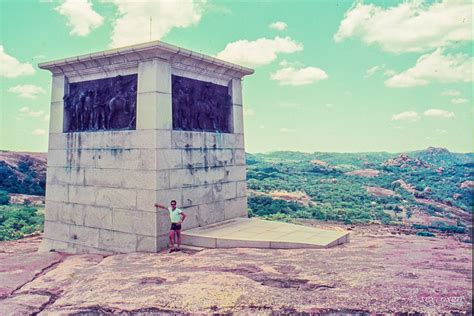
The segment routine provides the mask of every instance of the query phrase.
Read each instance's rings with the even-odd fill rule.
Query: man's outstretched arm
[[[157,203],[154,204],[155,207],[167,210],[168,209],[164,206]]]

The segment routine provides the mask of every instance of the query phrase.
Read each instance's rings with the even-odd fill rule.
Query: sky
[[[243,79],[244,117],[246,151],[251,153],[284,150],[311,152],[402,152],[423,149],[429,146],[444,147],[454,152],[473,152],[473,105],[472,2],[456,0],[432,1],[340,1],[336,0],[292,1],[245,1],[71,0],[0,0],[0,150],[47,152],[51,82],[51,74],[37,67],[37,63],[154,40],[162,41],[253,68],[256,73]]]

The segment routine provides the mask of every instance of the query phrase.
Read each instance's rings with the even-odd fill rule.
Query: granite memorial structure
[[[52,89],[46,193],[45,230],[40,251],[55,250],[76,253],[110,251],[114,252],[157,251],[166,247],[169,221],[168,212],[154,208],[155,201],[167,205],[173,198],[188,216],[182,229],[189,229],[247,215],[246,180],[241,77],[252,74],[254,70],[161,42],[157,41],[142,44],[43,63],[38,66],[52,72]]]

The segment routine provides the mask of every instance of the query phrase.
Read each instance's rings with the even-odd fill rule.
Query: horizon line
[[[428,146],[427,148],[402,151],[393,151],[395,152],[380,150],[382,151],[315,151],[309,152],[311,151],[306,151],[286,149],[280,149],[264,151],[257,152],[253,151],[245,151],[246,154],[270,154],[278,152],[290,152],[307,154],[324,153],[351,154],[365,154],[370,153],[374,154],[378,153],[395,154],[399,154],[416,152],[423,151],[427,150],[431,148],[436,149],[442,149],[446,150],[451,153],[456,154],[474,154],[474,151],[458,152],[460,151],[452,151],[444,147]],[[47,154],[49,151],[36,151],[20,150],[20,151],[8,149],[1,149],[0,147],[0,152],[10,152],[30,154]]]

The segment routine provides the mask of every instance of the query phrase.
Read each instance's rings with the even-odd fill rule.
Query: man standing
[[[154,204],[155,207],[163,209],[170,211],[169,212],[171,223],[171,227],[169,233],[169,239],[170,247],[169,251],[170,253],[174,251],[180,251],[181,240],[180,236],[181,230],[181,224],[184,220],[186,218],[186,214],[180,209],[176,207],[176,201],[172,199],[171,203],[171,207],[166,208],[166,207],[157,203]],[[177,241],[177,248],[174,247],[175,234]]]

